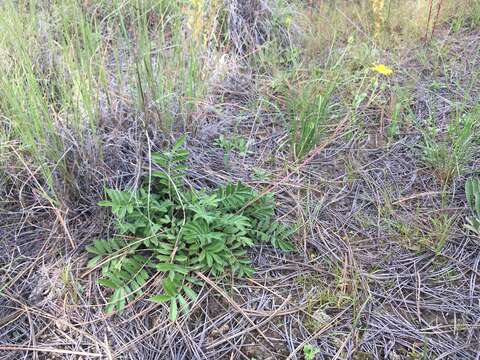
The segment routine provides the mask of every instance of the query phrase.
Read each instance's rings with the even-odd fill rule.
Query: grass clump
[[[169,152],[152,154],[152,160],[161,168],[152,172],[138,191],[121,191],[107,188],[108,199],[99,204],[110,207],[115,217],[117,235],[109,240],[96,240],[87,250],[95,256],[89,262],[90,267],[100,266],[103,277],[98,283],[114,290],[106,311],[123,310],[127,301],[142,293],[142,289],[153,275],[159,272],[163,274],[163,294],[151,297],[153,301],[170,303],[170,313],[172,321],[176,318],[178,308],[188,312],[187,298],[196,299],[196,294],[192,288],[201,283],[195,276],[196,271],[216,278],[230,273],[241,277],[251,275],[254,271],[247,256],[247,250],[258,242],[270,242],[274,247],[291,251],[293,247],[287,239],[291,233],[290,228],[274,221],[274,203],[272,193],[260,196],[255,190],[241,183],[225,185],[211,191],[189,189],[185,182],[188,151],[182,148],[185,138],[181,138]]]
[[[471,178],[467,180],[465,187],[466,196],[468,205],[472,213],[472,217],[467,218],[466,228],[472,231],[478,235],[480,235],[480,179],[475,179]]]
[[[437,127],[433,127],[424,133],[423,145],[422,146],[424,162],[433,169],[435,176],[443,183],[448,183],[454,176],[463,174],[466,165],[470,160],[474,154],[475,140],[478,124],[477,110],[455,118],[447,127],[446,131],[442,135]]]
[[[333,94],[337,87],[339,75],[336,66],[322,68],[316,67],[311,69],[299,67],[293,69],[287,68],[280,72],[277,79],[272,80],[272,85],[276,94],[276,99],[283,110],[289,134],[289,139],[290,149],[295,160],[301,159],[311,151],[319,142],[331,123],[329,118],[332,113]]]
[[[295,158],[302,158],[312,150],[317,145],[321,135],[324,131],[330,108],[330,101],[334,86],[330,85],[328,89],[323,93],[318,93],[314,85],[307,85],[301,89],[299,94],[288,99],[288,108],[293,117],[290,130],[292,150]]]
[[[121,128],[127,123],[121,115],[135,116],[144,127],[152,127],[167,134],[174,129],[191,127],[199,99],[204,99],[209,83],[211,65],[207,68],[206,58],[216,59],[216,49],[220,45],[217,34],[225,22],[221,2],[213,0],[211,7],[196,1],[184,9],[181,2],[145,0],[82,2],[71,0],[49,2],[40,0],[21,2],[8,0],[0,4],[0,110],[5,128],[0,127],[0,140],[14,142],[24,162],[36,169],[50,196],[60,203],[67,193],[76,191],[75,173],[77,164],[86,160],[93,164],[105,155],[106,140],[105,129],[113,127]]]

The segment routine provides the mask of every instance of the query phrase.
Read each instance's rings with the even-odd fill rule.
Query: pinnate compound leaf
[[[103,278],[98,281],[100,285],[114,290],[106,306],[107,312],[123,311],[127,302],[142,294],[143,289],[154,274],[162,273],[164,277],[162,283],[163,293],[149,297],[150,301],[161,303],[169,302],[170,320],[176,321],[179,310],[184,313],[189,312],[189,302],[197,300],[199,296],[195,290],[204,284],[195,276],[197,271],[214,278],[233,273],[237,276],[251,276],[254,271],[250,264],[248,250],[256,244],[263,242],[288,252],[295,247],[289,241],[293,232],[274,220],[275,208],[273,194],[259,194],[253,188],[241,183],[230,183],[213,190],[194,190],[187,186],[186,178],[188,151],[184,148],[187,138],[183,136],[167,151],[152,154],[151,158],[155,167],[138,190],[105,189],[107,199],[99,202],[99,206],[110,207],[115,219],[116,237],[106,240],[97,240],[86,248],[92,255],[88,267],[100,267]],[[470,195],[471,202],[475,207],[478,197]],[[468,192],[474,192],[476,184],[471,183]],[[473,218],[469,225],[474,228],[477,223]]]

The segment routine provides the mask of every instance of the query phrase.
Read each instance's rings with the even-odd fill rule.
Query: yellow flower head
[[[389,67],[383,64],[377,64],[372,67],[372,70],[380,74],[387,76],[389,76],[393,74],[393,70]]]

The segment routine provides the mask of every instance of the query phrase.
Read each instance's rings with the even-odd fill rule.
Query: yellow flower
[[[372,67],[372,70],[380,74],[387,76],[389,76],[393,74],[393,70],[389,67],[383,64],[377,64]]]

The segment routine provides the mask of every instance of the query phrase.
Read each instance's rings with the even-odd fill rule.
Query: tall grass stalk
[[[0,4],[0,111],[3,117],[0,138],[4,142],[15,140],[28,164],[39,169],[51,194],[71,181],[72,156],[68,156],[70,163],[66,163],[67,154],[72,147],[80,148],[86,143],[95,145],[96,158],[101,157],[102,146],[99,135],[100,119],[116,117],[112,98],[136,105],[129,109],[148,123],[168,134],[173,127],[189,128],[199,102],[205,95],[208,83],[208,66],[205,60],[216,49],[221,20],[223,3],[218,0],[186,2],[142,0],[83,2],[72,0],[52,1],[32,0],[27,2],[7,0]]]

